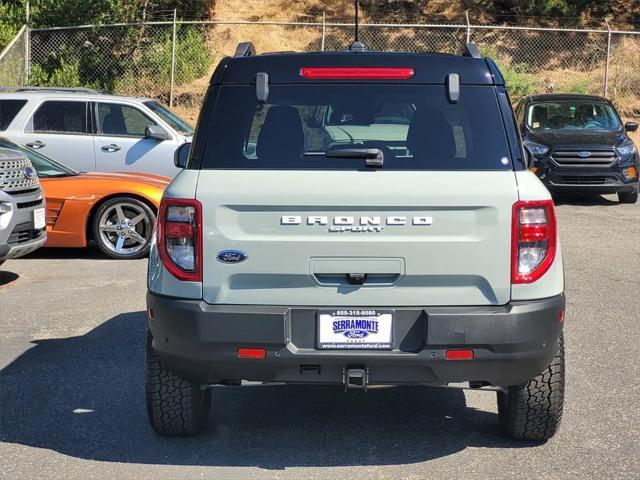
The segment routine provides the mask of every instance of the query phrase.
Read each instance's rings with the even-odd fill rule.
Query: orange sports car
[[[158,207],[165,188],[170,182],[169,178],[151,174],[78,172],[40,154],[0,137],[0,147],[19,150],[28,156],[39,176],[46,198],[47,247],[85,247],[91,238],[105,254],[115,259],[130,259],[144,257],[149,251]]]

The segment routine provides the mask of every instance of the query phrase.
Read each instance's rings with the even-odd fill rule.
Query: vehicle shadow
[[[304,466],[392,465],[421,462],[449,455],[471,446],[494,448],[525,447],[533,444],[507,441],[499,435],[496,414],[467,408],[463,391],[422,387],[403,387],[344,392],[341,387],[289,386],[222,387],[213,390],[213,410],[217,415],[211,421],[212,431],[195,438],[160,438],[151,430],[146,417],[143,383],[143,348],[146,330],[144,312],[133,312],[116,316],[85,335],[67,338],[35,341],[34,346],[0,371],[0,439],[5,442],[49,449],[78,458],[115,462],[211,466],[249,466],[271,469]]]
[[[21,258],[21,260],[46,259],[71,259],[94,260],[113,260],[103,253],[94,245],[90,243],[88,247],[84,248],[50,248],[44,247],[37,250],[26,256]]]
[[[555,205],[594,206],[616,206],[621,204],[617,200],[613,200],[604,196],[596,194],[590,194],[554,194],[553,198]]]
[[[2,265],[0,265],[0,287],[7,285],[13,282],[19,278],[18,274],[8,270],[4,269]]]

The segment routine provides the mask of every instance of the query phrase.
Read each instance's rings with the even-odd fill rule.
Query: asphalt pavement
[[[640,478],[640,321],[638,296],[640,289],[640,205],[619,205],[614,197],[558,199],[558,214],[566,273],[567,314],[566,318],[567,392],[562,430],[548,443],[515,442],[503,438],[498,430],[495,393],[423,387],[404,387],[344,392],[342,388],[270,386],[215,388],[210,432],[195,438],[162,438],[155,435],[147,423],[143,386],[144,304],[146,260],[124,262],[104,259],[97,250],[42,250],[27,258],[5,262],[0,272],[0,478],[13,479],[311,479],[450,479],[545,478],[613,479]]]

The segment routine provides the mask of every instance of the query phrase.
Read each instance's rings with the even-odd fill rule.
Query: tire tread
[[[200,385],[192,383],[177,376],[167,369],[161,362],[151,346],[152,338],[148,332],[147,340],[145,370],[145,384],[148,416],[153,429],[160,435],[187,436],[196,434],[203,430],[206,425],[209,407],[209,391],[203,391]]]
[[[544,441],[553,437],[558,430],[561,422],[564,402],[565,376],[564,345],[562,334],[558,342],[558,350],[551,364],[541,373],[524,384],[508,387],[508,392],[498,392],[498,409],[501,425],[506,434],[515,439]]]

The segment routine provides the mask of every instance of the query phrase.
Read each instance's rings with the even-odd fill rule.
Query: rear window
[[[32,120],[32,132],[39,132],[64,133],[71,134],[81,134],[88,133],[87,110],[87,103],[83,101],[64,101],[50,100],[41,104],[34,114]]]
[[[26,100],[14,99],[8,99],[6,100],[0,100],[0,131],[3,131],[7,129],[13,120],[27,102]]]
[[[444,85],[342,85],[271,85],[267,103],[257,102],[254,86],[222,86],[202,162],[202,168],[239,169],[363,169],[363,159],[326,157],[324,153],[333,149],[356,148],[376,148],[384,154],[384,170],[503,170],[512,168],[501,117],[494,90],[488,87],[462,86],[460,100],[456,103],[448,102]]]

